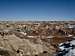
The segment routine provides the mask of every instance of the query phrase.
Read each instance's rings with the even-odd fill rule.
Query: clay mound
[[[13,52],[10,50],[8,50],[5,48],[0,47],[0,55],[5,56],[15,56],[14,52]]]
[[[63,36],[65,37],[61,36],[62,37],[58,36],[57,37],[51,38],[50,41],[52,45],[57,45],[64,42],[73,40],[75,39],[71,37],[67,37]]]
[[[16,36],[14,33],[13,35],[8,35],[4,37],[3,38],[0,36],[0,47],[2,47],[9,50],[12,51],[10,52],[11,55],[11,52],[13,52],[14,53],[14,56],[16,55],[16,56],[18,56],[22,54],[22,55],[29,55],[30,56],[38,55],[44,51],[47,51],[48,53],[51,53],[54,52],[54,50],[53,51],[50,49],[50,47],[47,47],[45,44],[45,43],[42,42],[41,40],[39,39],[36,40],[38,43],[35,43],[32,41],[29,40],[29,39],[22,39]],[[19,51],[18,50],[19,50]],[[18,52],[17,52],[18,51]],[[10,56],[10,55],[9,56]]]

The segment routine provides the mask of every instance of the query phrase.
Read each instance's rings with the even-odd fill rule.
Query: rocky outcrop
[[[0,49],[1,52],[3,53],[3,52],[7,54],[4,54],[4,55],[13,56],[9,54],[14,54],[14,56],[19,56],[20,55],[21,56],[22,55],[23,56],[23,55],[29,55],[29,56],[39,55],[42,54],[44,51],[47,51],[47,53],[49,53],[52,54],[52,52],[55,52],[53,50],[50,50],[50,48],[53,48],[53,47],[47,47],[46,44],[41,39],[38,39],[36,40],[37,43],[35,43],[35,41],[30,41],[33,40],[32,38],[31,40],[28,39],[22,39],[18,37],[15,34],[9,35],[3,37],[2,36],[0,36],[0,47],[2,47],[2,50]],[[0,55],[3,55],[0,53]],[[6,48],[7,50],[5,50]],[[2,51],[4,51],[2,52]]]

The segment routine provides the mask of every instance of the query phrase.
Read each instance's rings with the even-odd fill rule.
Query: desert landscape
[[[75,56],[75,0],[0,0],[0,56]]]
[[[75,51],[74,53],[75,49],[75,21],[0,21],[0,56],[75,56]]]

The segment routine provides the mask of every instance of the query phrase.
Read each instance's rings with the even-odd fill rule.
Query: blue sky
[[[0,0],[0,20],[75,20],[75,0]]]

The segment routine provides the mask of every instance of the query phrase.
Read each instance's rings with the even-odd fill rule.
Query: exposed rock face
[[[73,28],[69,29],[64,27],[65,23],[63,24],[64,23],[58,24],[60,23],[53,23],[55,24],[41,22],[41,24],[39,21],[39,24],[31,23],[26,24],[28,23],[19,23],[21,22],[17,23],[17,22],[15,23],[4,23],[0,24],[0,56],[55,56],[55,55],[59,49],[58,47],[60,46],[57,46],[61,43],[63,43],[69,40],[70,41],[75,39],[75,38],[71,38],[74,37],[75,37],[75,28]],[[73,42],[72,44],[74,44]]]
[[[23,54],[21,55],[27,55],[31,56],[36,55],[43,53],[43,51],[47,51],[49,54],[49,51],[51,55],[53,51],[54,52],[55,51],[49,49],[54,47],[47,47],[44,42],[41,42],[43,41],[39,39],[35,40],[38,42],[36,43],[33,42],[35,41],[30,41],[34,39],[28,40],[30,39],[22,39],[18,37],[14,34],[13,35],[9,35],[2,37],[0,35],[0,47],[4,48],[1,50],[0,51],[3,53],[4,52],[5,54],[4,55],[12,56],[12,55],[9,54],[15,54],[13,56],[16,56]],[[3,55],[3,54],[0,53],[0,55]],[[18,54],[17,52],[18,50]],[[8,50],[5,50],[6,49]],[[3,52],[2,52],[2,51],[3,51]]]
[[[28,54],[29,56],[35,56],[35,55],[38,55],[38,56],[45,56],[46,55],[46,56],[54,56],[53,53],[55,53],[56,51],[57,50],[56,47],[51,45],[50,42],[47,42],[52,40],[54,44],[55,43],[54,45],[60,44],[58,44],[67,41],[67,39],[66,38],[61,38],[61,37],[54,37],[54,38],[52,38],[49,40],[49,39],[40,39],[40,38],[29,38],[27,39],[27,37],[25,38],[25,36],[22,36],[23,38],[20,38],[20,36],[19,35],[17,36],[17,35],[15,35],[15,33],[10,35],[6,35],[6,36],[0,36],[0,55],[5,55],[5,56],[27,56]],[[68,39],[71,39],[71,38],[68,38]],[[59,41],[60,38],[60,41]],[[63,40],[61,41],[61,40]],[[18,34],[18,33],[17,33]],[[53,40],[52,39],[53,39]],[[56,41],[56,42],[55,41]]]
[[[15,53],[13,51],[9,50],[6,48],[0,47],[0,55],[5,56],[15,56]]]

